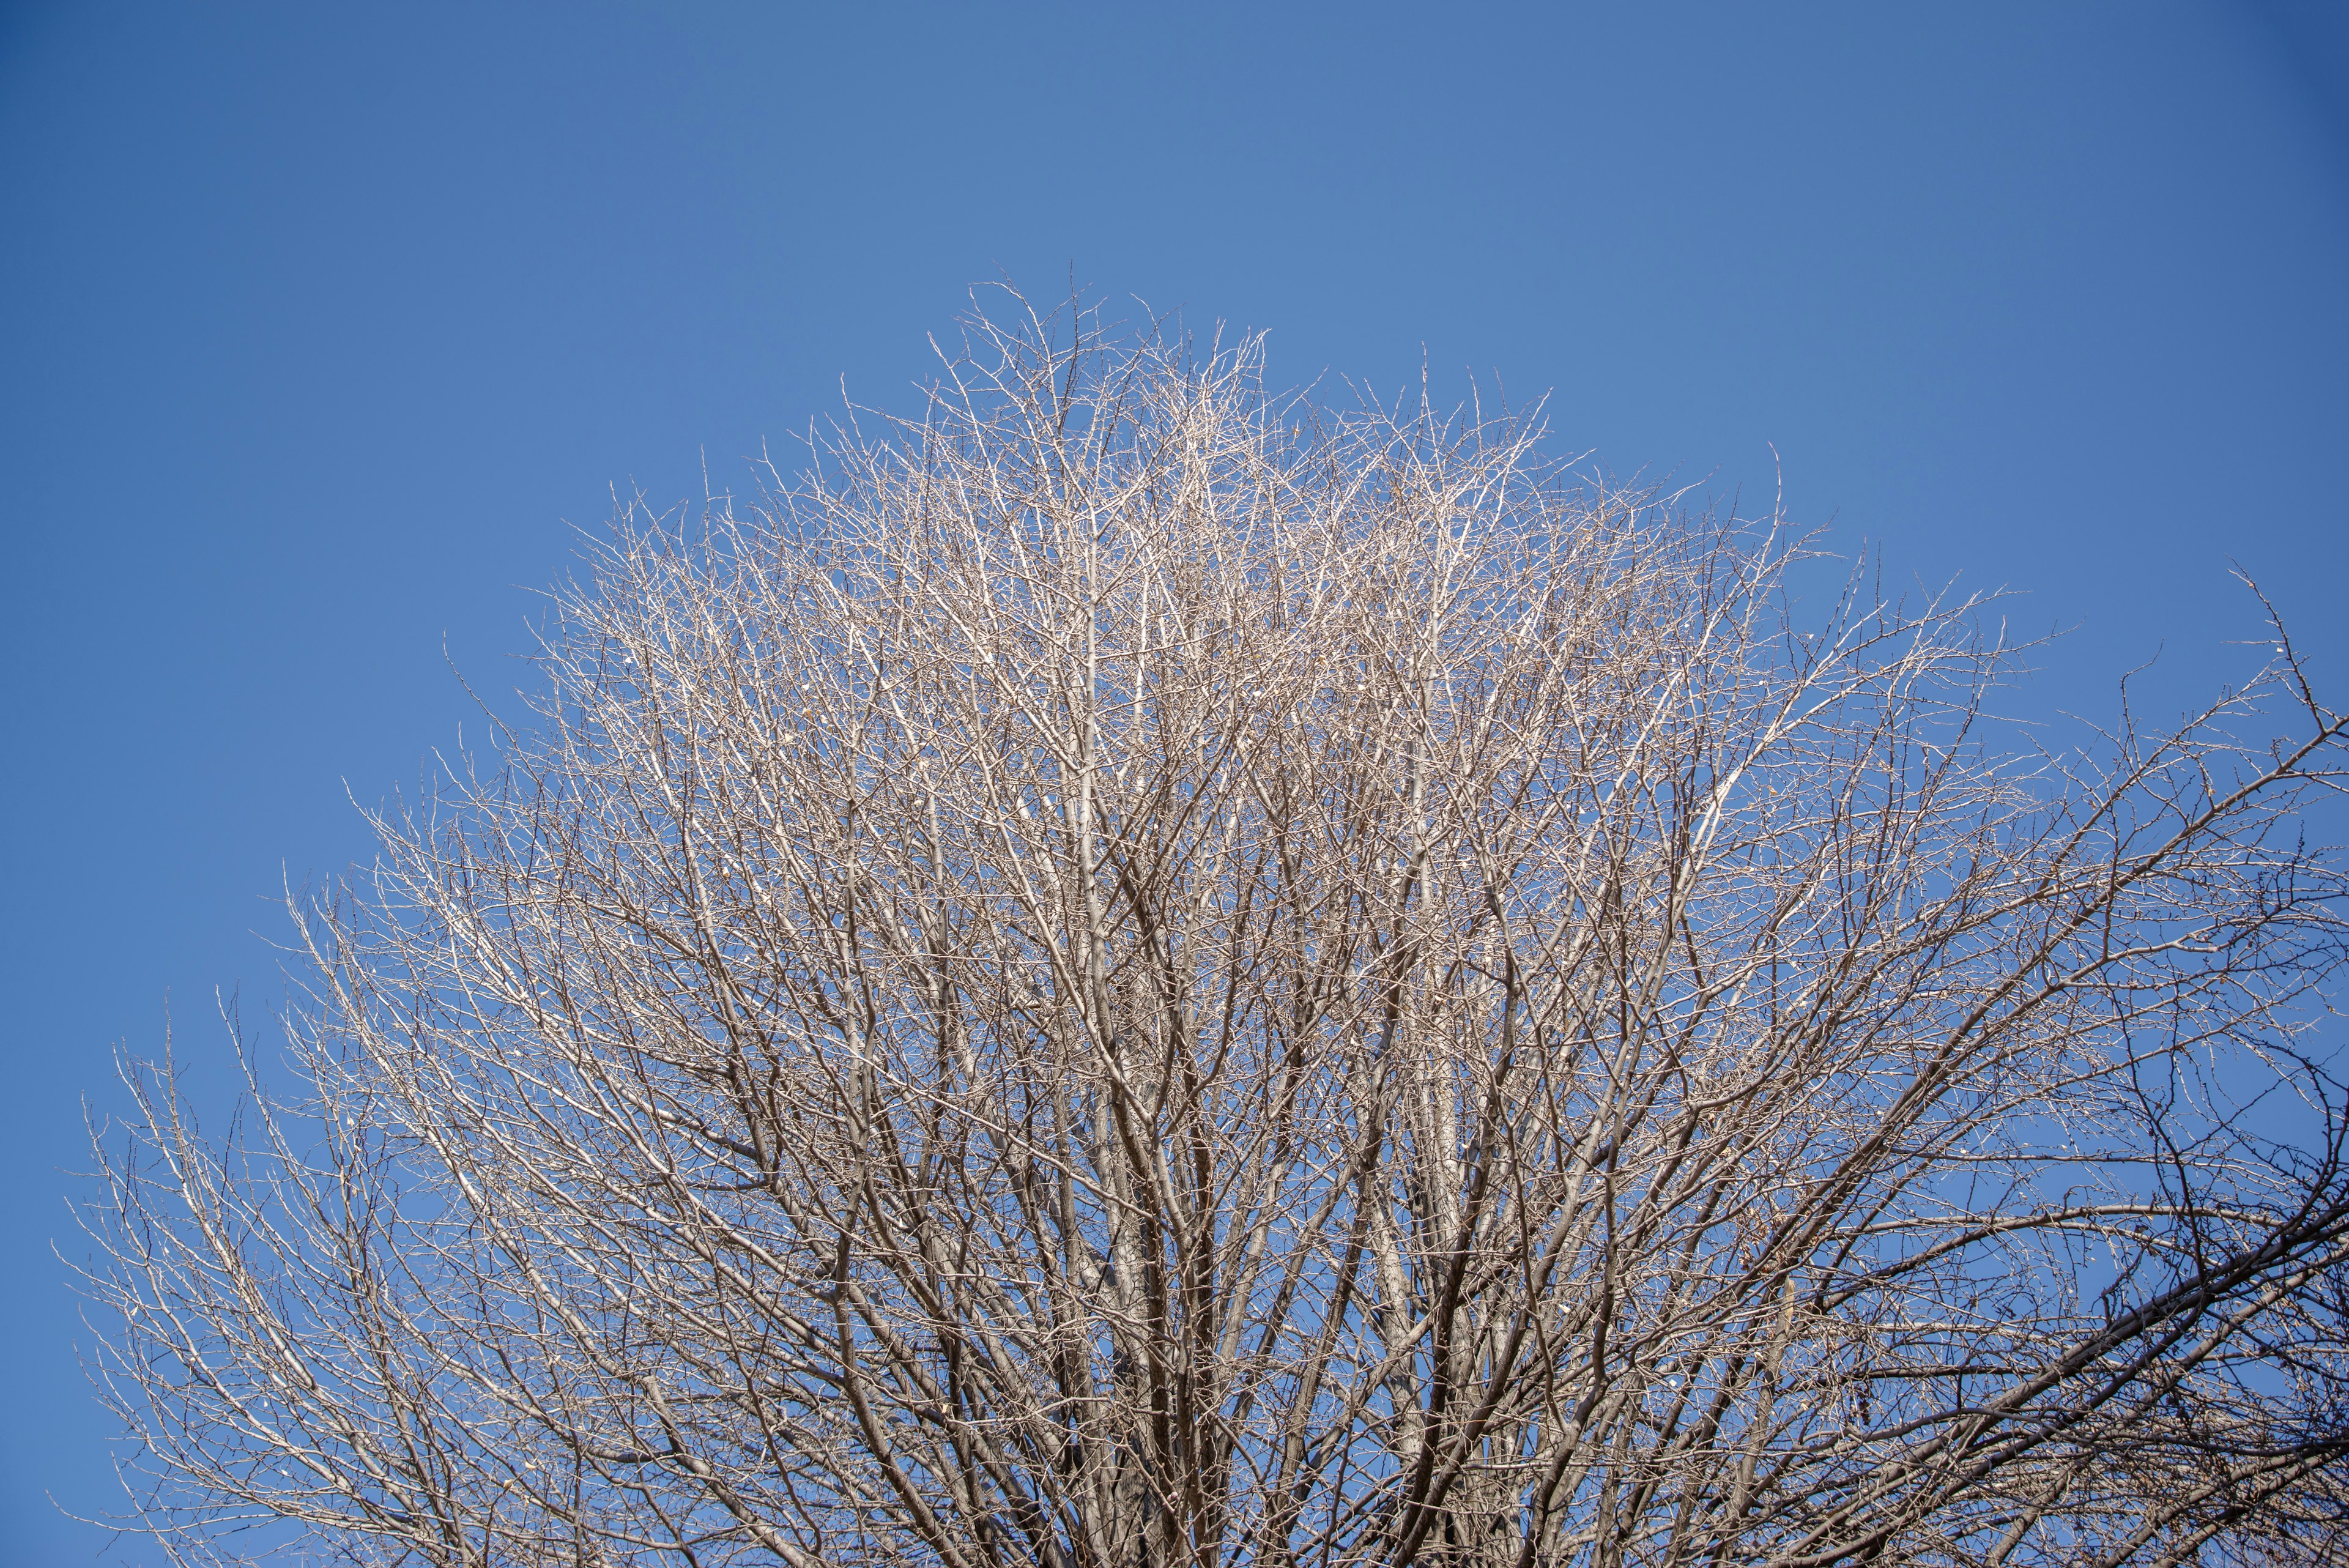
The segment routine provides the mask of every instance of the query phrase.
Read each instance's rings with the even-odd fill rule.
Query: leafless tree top
[[[1527,421],[1268,397],[1257,353],[981,317],[916,421],[844,434],[758,507],[623,521],[551,621],[537,714],[415,811],[383,817],[381,859],[302,921],[307,999],[290,1019],[299,1094],[268,1095],[224,1147],[200,1140],[167,1075],[130,1065],[140,1114],[89,1211],[101,1387],[125,1417],[138,1524],[186,1561],[223,1561],[297,1532],[323,1560],[359,1563],[1165,1565],[2319,1563],[2344,1550],[2349,1111],[2323,997],[2344,954],[2340,862],[2306,840],[2307,805],[2339,784],[2344,718],[2317,701],[2287,642],[2246,685],[2166,731],[2122,723],[2080,752],[2028,753],[1982,710],[2010,657],[1973,600],[1887,603],[1858,571],[1826,609],[1789,604],[1798,540],[1561,470]]]

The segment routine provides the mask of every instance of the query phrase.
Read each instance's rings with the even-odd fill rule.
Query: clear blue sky
[[[76,1370],[74,1307],[56,1262],[86,1093],[107,1107],[109,1048],[160,1044],[167,995],[200,1083],[220,1078],[212,989],[242,985],[252,1014],[277,1002],[278,883],[329,877],[367,847],[353,807],[409,783],[469,711],[441,647],[480,684],[511,685],[532,599],[631,478],[666,497],[743,475],[742,456],[854,396],[898,408],[972,283],[1003,271],[1050,296],[1076,272],[1102,290],[1269,331],[1277,380],[1341,371],[1396,388],[1426,358],[1441,388],[1496,372],[1515,399],[1548,389],[1557,442],[1611,466],[1765,494],[1778,451],[1794,515],[1879,545],[1896,578],[2018,587],[2023,625],[2075,626],[2019,707],[2109,713],[2116,672],[2161,653],[2149,686],[2158,713],[2238,672],[2256,618],[2223,576],[2230,555],[2267,581],[2344,695],[2349,389],[2349,7],[2277,5],[1399,7],[13,6],[0,11],[0,1563],[80,1563],[104,1545],[45,1501],[106,1505],[106,1429]]]

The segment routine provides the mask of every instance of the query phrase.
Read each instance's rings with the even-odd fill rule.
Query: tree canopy
[[[2285,638],[2252,680],[2167,730],[2126,720],[2083,749],[2034,751],[1984,707],[2015,659],[1981,601],[1881,597],[1863,563],[1811,608],[1789,581],[1836,581],[1781,518],[1726,519],[1546,458],[1537,419],[1268,394],[1258,351],[1022,315],[975,321],[916,420],[843,430],[757,502],[622,520],[549,616],[534,713],[380,827],[382,856],[299,920],[291,1080],[263,1074],[232,1137],[201,1138],[166,1070],[128,1064],[140,1116],[109,1133],[88,1283],[106,1337],[92,1366],[128,1425],[136,1522],[192,1562],[292,1529],[334,1562],[458,1564],[1515,1565],[2317,1563],[2343,1547],[2349,1418],[2349,1109],[2323,998],[2344,955],[2340,860],[2307,837],[2308,805],[2339,786],[2344,718],[2317,700]]]

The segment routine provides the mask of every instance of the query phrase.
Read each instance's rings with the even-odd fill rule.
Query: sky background
[[[119,1108],[109,1053],[160,1048],[168,1011],[200,1096],[225,1078],[214,992],[238,988],[261,1031],[279,998],[280,887],[330,878],[369,848],[356,808],[409,784],[471,711],[446,658],[485,690],[515,685],[535,599],[631,483],[663,500],[748,482],[747,455],[855,400],[902,410],[976,283],[1005,274],[1048,300],[1069,284],[1268,334],[1277,384],[1333,374],[1458,396],[1470,371],[1548,403],[1557,450],[1761,506],[1780,480],[1792,518],[1879,552],[1891,582],[2013,588],[2019,628],[2068,628],[2013,709],[2109,716],[2120,670],[2151,660],[2142,710],[2159,719],[2248,669],[2257,608],[2225,576],[2231,556],[2271,591],[2339,697],[2349,690],[2344,442],[2349,432],[2349,7],[2296,5],[1422,7],[0,6],[0,1564],[91,1562],[108,1538],[63,1516],[109,1507],[109,1430],[77,1367],[70,1172],[88,1166],[81,1107]]]

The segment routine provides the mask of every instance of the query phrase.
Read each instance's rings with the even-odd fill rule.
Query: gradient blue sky
[[[2178,5],[1438,8],[14,6],[0,10],[0,1563],[86,1562],[106,1542],[51,1507],[108,1504],[107,1429],[76,1370],[74,1306],[57,1262],[86,1094],[109,1107],[109,1049],[160,1044],[168,1001],[200,1085],[222,1079],[213,988],[241,986],[254,1015],[276,1002],[279,881],[329,877],[367,846],[353,806],[408,784],[469,711],[441,648],[480,685],[511,686],[533,600],[628,482],[673,498],[833,409],[840,392],[898,408],[974,283],[1004,271],[1049,296],[1068,279],[1269,333],[1277,381],[1341,371],[1392,389],[1429,364],[1440,390],[1497,373],[1515,400],[1548,389],[1557,443],[1613,468],[1766,495],[1779,452],[1791,513],[1880,547],[1896,580],[2016,587],[2021,625],[2073,627],[2018,708],[2109,714],[2117,671],[2161,654],[2145,689],[2158,716],[2240,670],[2257,617],[2224,576],[2230,556],[2263,578],[2342,693],[2349,393],[2349,6]]]

